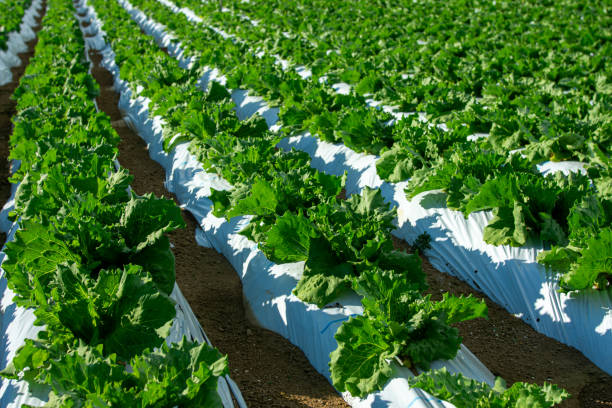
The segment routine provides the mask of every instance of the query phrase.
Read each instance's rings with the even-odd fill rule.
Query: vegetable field
[[[327,406],[340,398],[273,401],[257,369],[244,369],[244,352],[229,345],[219,323],[236,329],[231,341],[250,344],[253,331],[243,321],[279,334],[308,359],[299,375],[330,381],[304,394],[338,393],[353,407],[596,407],[612,403],[612,144],[612,22],[607,1],[439,1],[202,0],[5,0],[0,3],[0,83],[15,105],[7,109],[11,190],[0,218],[7,240],[2,252],[2,325],[0,406],[106,407]],[[224,256],[229,274],[238,275],[239,320],[220,322],[213,314],[236,316],[224,291],[197,293],[198,280],[213,279],[215,254],[203,261],[175,239],[188,214],[198,244]],[[135,191],[124,161],[139,168],[155,164],[134,163],[124,135],[129,127],[165,173],[164,186],[175,200]],[[538,337],[536,374],[520,363],[500,371],[474,327],[495,331],[502,323],[517,328],[503,336],[504,350],[527,354],[517,332]],[[565,363],[584,361],[573,378],[548,369],[544,355],[554,348]],[[190,277],[177,270],[174,252],[182,259],[193,257]],[[272,361],[283,358],[267,351],[260,361]],[[456,284],[458,277],[469,289],[452,289]],[[114,107],[101,100],[112,93]]]

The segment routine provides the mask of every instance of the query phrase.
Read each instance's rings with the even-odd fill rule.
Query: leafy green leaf
[[[45,287],[52,280],[57,266],[64,262],[80,262],[79,257],[71,251],[66,244],[56,237],[52,229],[34,222],[24,222],[16,233],[14,242],[7,242],[5,252],[8,258],[2,265],[7,274],[9,287],[15,291],[16,295],[14,299],[18,305],[29,306],[36,304],[32,293],[33,279],[39,282]]]
[[[595,286],[599,289],[604,290],[610,287],[609,277],[612,276],[612,229],[606,228],[601,230],[599,234],[587,241],[586,248],[582,251],[581,256],[577,258],[576,262],[566,274],[561,277],[561,286],[569,290],[578,290],[591,288]]]
[[[310,244],[310,240],[315,234],[315,229],[304,215],[300,211],[297,215],[287,212],[282,216],[277,218],[276,223],[269,229],[265,243],[261,247],[267,258],[276,263],[281,263],[303,261],[308,258]]]
[[[339,328],[335,336],[339,346],[330,355],[331,378],[334,385],[339,391],[348,391],[354,396],[363,396],[377,389],[381,389],[392,376],[393,370],[387,361],[398,355],[401,344],[389,342],[386,338],[389,334],[380,332],[369,319],[359,316],[350,319]]]
[[[408,378],[409,386],[423,389],[436,397],[453,404],[458,408],[469,408],[473,407],[492,408],[529,407],[548,408],[560,403],[570,396],[566,391],[550,384],[545,383],[542,387],[536,385],[519,382],[515,383],[507,390],[504,381],[498,377],[494,388],[466,377],[461,374],[452,374],[445,368],[423,373],[416,377]]]
[[[302,300],[309,303],[313,303],[322,308],[347,289],[350,283],[353,272],[353,267],[347,263],[343,263],[331,250],[328,242],[322,238],[311,238],[309,246],[308,259],[305,266],[303,275],[294,290],[294,294]]]

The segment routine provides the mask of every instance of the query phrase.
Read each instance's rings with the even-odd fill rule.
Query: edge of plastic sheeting
[[[0,50],[0,87],[12,81],[12,75],[11,68],[22,65],[18,54],[29,50],[26,43],[36,37],[33,28],[37,26],[36,19],[39,15],[42,3],[42,0],[33,0],[29,8],[24,13],[19,31],[14,31],[8,34],[7,50]]]
[[[1,265],[7,258],[5,252],[6,242],[0,252],[0,369],[4,369],[12,360],[17,350],[23,343],[25,338],[35,338],[42,327],[34,326],[35,317],[32,310],[19,307],[13,302],[14,292],[8,288],[6,277]],[[18,408],[25,404],[36,406],[42,406],[45,402],[50,389],[44,387],[35,387],[31,389],[28,383],[24,381],[2,379],[0,383],[0,407],[7,408]],[[6,243],[14,240],[15,234],[19,227],[17,223],[10,222],[6,216],[14,207],[15,188],[12,188],[11,197],[3,207],[0,213],[0,230],[7,234]]]
[[[306,132],[302,135],[283,139],[278,146],[285,149],[293,148],[307,152],[312,157],[312,167],[329,174],[341,175],[347,173],[346,194],[358,193],[365,187],[380,188],[386,201],[398,208],[397,228],[393,235],[412,243],[421,233],[427,232],[432,237],[431,248],[426,254],[433,265],[439,270],[464,280],[474,288],[483,292],[496,303],[526,322],[539,332],[576,348],[608,374],[612,374],[612,354],[608,351],[612,340],[612,293],[591,290],[566,294],[559,292],[558,280],[536,261],[537,254],[543,250],[542,243],[534,242],[525,247],[495,246],[483,242],[483,231],[492,217],[492,211],[473,212],[466,220],[462,213],[446,208],[444,194],[439,191],[425,192],[408,201],[404,192],[407,182],[389,183],[381,180],[376,171],[376,156],[356,152],[343,145],[324,142]],[[237,106],[236,111],[241,120],[257,113],[264,117],[271,129],[278,129],[278,108],[269,108],[262,98],[249,95],[246,90],[234,90],[231,96]],[[543,175],[556,172],[584,172],[584,163],[571,161],[558,163],[549,161],[536,165]],[[148,23],[142,27],[159,41],[169,42],[171,37],[164,33],[162,26]],[[226,79],[214,68],[203,76],[202,86],[212,79],[224,84]],[[202,21],[189,10],[180,9],[167,0],[158,0],[177,12],[183,13],[194,22]],[[351,89],[347,83],[332,84],[337,93],[347,93]],[[402,117],[404,113],[392,112],[396,119]],[[381,103],[371,100],[367,101],[372,107]],[[308,76],[308,72],[297,72],[304,76]],[[382,106],[385,111],[390,107]]]
[[[176,282],[170,297],[176,302],[175,308],[177,313],[166,341],[168,345],[179,342],[185,335],[189,340],[201,343],[205,343],[212,347],[213,346],[204,331]],[[218,378],[218,382],[217,391],[221,398],[224,408],[231,408],[235,407],[233,400],[235,398],[239,408],[246,408],[247,406],[238,388],[228,375]]]
[[[8,67],[3,60],[0,60],[0,86],[2,86],[12,81],[12,73],[11,68]]]
[[[356,294],[346,295],[338,301],[343,306],[321,309],[299,300],[291,293],[303,271],[303,262],[277,265],[266,259],[255,243],[237,233],[249,222],[250,217],[236,217],[228,222],[211,215],[212,202],[207,198],[211,188],[227,190],[232,187],[217,175],[204,172],[200,163],[189,153],[187,144],[178,145],[169,155],[162,150],[162,130],[163,122],[159,117],[150,118],[148,114],[148,99],[134,95],[126,83],[119,78],[119,69],[114,61],[114,54],[108,46],[101,50],[103,57],[102,63],[115,77],[115,88],[120,94],[119,108],[125,113],[125,121],[147,142],[150,156],[166,169],[166,187],[176,195],[180,203],[194,215],[200,224],[201,232],[197,233],[198,241],[214,248],[225,256],[233,265],[242,281],[245,298],[252,314],[259,324],[284,336],[303,350],[315,368],[329,379],[329,353],[337,347],[333,336],[338,325],[352,315],[363,312]],[[382,392],[374,393],[366,399],[351,398],[349,402],[355,406],[382,407],[405,407],[410,390],[405,379],[413,375],[408,369],[395,366],[398,376],[390,381]],[[462,372],[472,378],[492,384],[494,376],[463,346],[455,360],[439,363],[453,372]],[[422,398],[414,402],[415,407],[433,406]],[[180,54],[179,48],[173,48],[171,52]],[[100,22],[93,16],[97,26]]]
[[[456,408],[453,404],[441,400],[418,388],[412,388],[407,391],[409,392],[396,396],[396,401],[402,405],[397,405],[398,407],[407,408]],[[356,399],[347,392],[341,394],[345,400],[354,408],[382,407],[385,402],[374,398],[370,398],[363,400]]]

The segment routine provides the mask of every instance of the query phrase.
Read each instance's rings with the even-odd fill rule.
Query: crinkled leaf
[[[576,290],[592,288],[595,285],[599,289],[606,289],[610,287],[610,283],[609,279],[612,274],[612,229],[606,228],[601,230],[598,235],[588,240],[586,247],[569,271],[561,279],[561,286],[568,290]]]
[[[183,338],[180,342],[169,347],[165,342],[159,350],[145,353],[134,358],[131,363],[133,370],[133,376],[141,391],[138,396],[146,406],[177,406],[192,407],[221,406],[221,400],[217,390],[217,382],[219,377],[228,373],[227,362],[227,357],[222,356],[217,350],[204,343],[199,344],[190,342]]]
[[[307,260],[309,251],[310,240],[315,234],[315,229],[305,216],[300,213],[296,214],[287,212],[282,216],[277,218],[275,224],[269,229],[265,243],[261,248],[266,255],[268,259],[276,263],[282,263],[302,261]]]
[[[308,259],[306,262],[303,275],[294,290],[294,294],[302,300],[306,302],[313,303],[320,307],[322,307],[329,303],[348,288],[353,275],[353,267],[337,258],[331,249],[328,242],[322,238],[311,238],[309,246]]]
[[[338,346],[330,355],[331,378],[334,385],[339,391],[348,391],[354,396],[362,397],[374,391],[382,389],[393,373],[393,369],[387,361],[398,355],[401,345],[386,340],[388,333],[382,333],[375,327],[370,319],[359,316],[350,319],[339,328],[335,336]]]
[[[33,279],[38,280],[45,287],[53,278],[57,265],[66,262],[80,262],[79,257],[61,240],[55,236],[53,229],[43,226],[34,221],[21,224],[21,229],[16,232],[15,241],[6,243],[7,260],[1,265],[7,274],[9,287],[16,292],[15,300],[17,304],[25,306],[35,304],[32,292]]]

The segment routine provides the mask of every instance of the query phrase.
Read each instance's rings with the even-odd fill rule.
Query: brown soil
[[[242,286],[237,274],[227,260],[215,250],[201,247],[195,242],[196,221],[188,211],[182,211],[187,227],[170,235],[176,260],[177,282],[213,344],[229,357],[230,375],[237,383],[249,407],[346,407],[347,405],[331,386],[326,379],[315,371],[301,351],[279,335],[251,324],[247,319],[243,305]],[[93,75],[101,87],[101,93],[97,100],[99,108],[110,116],[113,126],[121,137],[119,162],[135,176],[132,186],[137,194],[152,192],[158,196],[172,196],[164,187],[165,174],[163,168],[149,157],[146,145],[125,123],[118,108],[118,95],[112,88],[112,74],[99,66],[100,56],[92,53],[91,57],[94,62]]]
[[[428,291],[434,299],[440,299],[445,292],[456,295],[473,295],[487,302],[489,320],[478,319],[461,323],[457,325],[465,345],[479,358],[492,373],[505,379],[509,385],[518,381],[534,383],[541,385],[545,382],[554,383],[566,389],[573,396],[558,407],[578,408],[612,407],[612,378],[596,366],[575,348],[566,345],[535,331],[531,326],[506,311],[483,294],[459,279],[436,270],[423,255],[423,268],[427,275]],[[408,244],[394,237],[396,247],[412,252]]]
[[[5,204],[10,197],[11,185],[8,179],[10,175],[10,163],[8,159],[10,136],[12,134],[13,126],[11,120],[12,116],[16,113],[16,103],[11,97],[19,84],[19,80],[25,71],[30,59],[34,53],[34,49],[38,41],[38,36],[25,44],[28,46],[28,51],[18,54],[21,61],[21,66],[11,68],[12,76],[12,81],[0,87],[0,203]],[[43,11],[37,19],[37,26],[33,29],[36,34],[41,28],[41,22],[46,10],[46,0],[42,5]],[[6,237],[5,233],[0,233],[0,245],[5,243]]]

